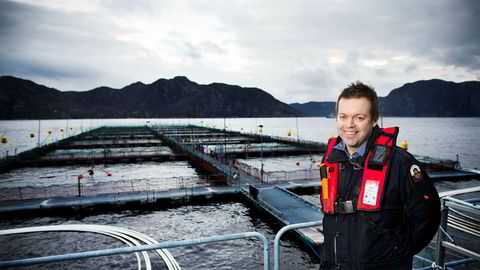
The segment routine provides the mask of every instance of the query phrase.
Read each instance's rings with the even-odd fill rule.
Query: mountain
[[[406,84],[393,90],[385,97],[379,97],[380,112],[382,116],[413,117],[480,117],[480,81],[471,81],[459,83],[445,81],[436,79],[424,80]],[[294,108],[305,113],[309,116],[321,116],[328,117],[334,114],[335,106],[335,102],[309,102],[301,104],[297,103],[289,104]]]
[[[443,81],[443,80],[434,79],[432,80],[424,80],[406,84],[399,88],[392,90],[387,97],[379,100],[381,113],[385,116],[393,116],[412,117],[416,116],[429,117],[480,117],[480,81],[471,81],[459,83]]]
[[[313,102],[302,103],[304,104],[296,103],[288,104],[293,108],[302,112],[309,116],[316,117],[329,117],[334,116],[335,104],[335,102],[315,102],[311,101]]]
[[[304,116],[304,114],[279,101],[263,90],[256,88],[245,88],[238,86],[219,83],[214,83],[207,85],[200,85],[184,77],[179,76],[172,79],[160,79],[150,84],[139,82],[134,83],[119,89],[107,87],[99,87],[89,91],[81,92],[64,92],[35,83],[31,81],[3,75],[0,79],[0,119],[40,119],[91,118],[149,118],[242,117],[281,117]]]

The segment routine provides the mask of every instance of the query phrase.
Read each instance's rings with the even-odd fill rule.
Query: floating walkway
[[[33,160],[19,160],[17,163],[23,167],[28,166],[54,166],[80,164],[101,164],[124,163],[152,161],[174,161],[187,160],[187,155],[175,153],[164,153],[140,151],[134,152],[110,153],[93,153],[65,155],[46,156]]]
[[[248,190],[244,188],[242,191],[247,198],[257,207],[267,212],[283,226],[300,223],[318,221],[323,220],[323,214],[319,207],[303,199],[286,189],[279,186],[260,188],[250,186]],[[321,226],[298,229],[294,231],[295,234],[309,251],[317,256],[320,256],[320,246],[324,241],[323,230],[322,226]]]
[[[66,210],[88,208],[100,206],[107,206],[137,205],[152,204],[161,205],[165,207],[178,204],[184,205],[193,202],[207,202],[211,200],[230,200],[238,198],[242,192],[242,186],[239,185],[235,186],[220,186],[198,187],[186,188],[163,191],[156,191],[152,190],[144,191],[113,193],[96,195],[96,196],[63,198],[35,199],[11,201],[0,201],[0,213],[6,214],[9,213],[13,214],[17,213],[47,210]],[[315,181],[297,181],[295,182],[287,182],[277,185],[282,189],[302,192],[306,190],[318,190],[318,183]]]
[[[117,206],[150,204],[155,203],[166,206],[170,206],[176,203],[184,204],[193,201],[202,201],[206,202],[214,197],[231,197],[240,191],[237,187],[195,187],[187,189],[178,189],[166,191],[150,191],[128,192],[105,194],[94,196],[84,197],[62,198],[40,199],[21,201],[14,201],[0,202],[0,213],[29,212],[43,210],[66,210],[106,206],[108,207]]]
[[[165,145],[161,140],[149,139],[137,139],[139,140],[126,139],[119,140],[113,139],[105,139],[103,138],[98,140],[78,141],[73,142],[70,144],[62,144],[57,146],[56,149],[80,149],[103,148],[122,148],[143,147],[161,146]]]

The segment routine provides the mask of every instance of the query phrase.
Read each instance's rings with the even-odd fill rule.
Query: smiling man
[[[366,139],[371,133],[377,119],[372,119],[370,111],[371,110],[370,101],[367,97],[361,97],[359,98],[343,98],[339,99],[337,107],[337,130],[350,155],[353,155],[360,146],[365,143]]]
[[[322,182],[321,203],[324,214],[323,224],[325,239],[322,252],[322,263],[319,269],[412,269],[412,257],[425,247],[436,233],[440,220],[440,206],[438,193],[419,162],[409,153],[396,146],[398,127],[388,128],[380,128],[376,123],[379,117],[378,98],[373,88],[357,81],[342,91],[336,103],[336,125],[339,136],[329,140],[327,152],[324,156],[322,171]]]

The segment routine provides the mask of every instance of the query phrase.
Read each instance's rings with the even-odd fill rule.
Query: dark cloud
[[[32,6],[8,1],[0,1],[0,37],[1,35],[0,44],[2,48],[4,48],[22,40],[20,37],[24,35],[31,35],[33,31],[29,31],[29,25],[28,21],[32,18],[38,17],[38,13],[42,14],[43,12],[36,12],[37,8]]]
[[[2,21],[0,28],[0,34],[2,37],[0,41],[0,73],[21,76],[29,78],[34,77],[52,77],[56,78],[61,77],[75,77],[84,75],[79,69],[69,68],[57,61],[61,59],[62,51],[57,51],[55,44],[59,44],[69,39],[63,35],[58,35],[59,31],[51,32],[54,25],[62,25],[57,20],[61,20],[63,16],[41,7],[7,1],[0,1],[0,17]]]
[[[460,0],[455,12],[445,24],[447,27],[449,35],[445,37],[447,46],[445,49],[444,57],[441,58],[445,63],[457,66],[471,68],[480,71],[480,15],[480,1],[468,0]]]
[[[395,23],[389,26],[392,28],[387,28],[403,40],[398,43],[414,54],[428,57],[433,61],[443,64],[477,70],[480,68],[480,26],[480,18],[478,15],[480,11],[480,1],[468,0],[460,0],[458,1],[430,1],[416,2],[409,14],[397,14]],[[412,4],[407,1],[400,3],[408,4]],[[406,11],[406,6],[400,9]],[[398,37],[392,40],[398,41]],[[402,48],[396,46],[394,48]]]
[[[12,75],[25,78],[51,82],[72,81],[88,81],[93,82],[109,71],[116,63],[110,60],[127,56],[130,49],[115,40],[113,35],[121,31],[114,25],[97,17],[89,16],[81,12],[71,12],[39,6],[8,1],[0,1],[0,17],[4,23],[0,24],[0,32],[2,37],[0,41],[0,73],[7,75]],[[97,86],[93,83],[90,87]]]
[[[94,77],[95,72],[89,72],[88,70],[72,67],[68,67],[64,65],[59,66],[51,65],[50,63],[40,62],[35,62],[31,60],[22,60],[18,58],[13,59],[9,59],[9,55],[6,55],[0,52],[0,58],[2,58],[2,61],[0,61],[0,74],[5,75],[14,75],[26,78],[42,78],[59,79],[66,78],[73,79],[89,77],[89,78]],[[64,88],[59,90],[65,90]]]

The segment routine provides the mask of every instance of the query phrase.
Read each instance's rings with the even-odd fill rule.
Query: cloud
[[[102,85],[122,87],[136,81],[152,82],[158,79],[184,75],[199,83],[221,82],[259,88],[286,102],[306,102],[312,100],[335,100],[338,92],[353,81],[360,80],[375,86],[380,96],[385,96],[391,90],[411,81],[435,78],[455,81],[479,79],[480,75],[480,23],[480,2],[470,0],[448,1],[382,1],[378,0],[356,1],[318,1],[314,0],[284,1],[263,0],[201,1],[146,0],[136,1],[88,0],[84,1],[22,0],[18,1],[0,1],[0,73],[22,77],[63,90],[86,90]]]

